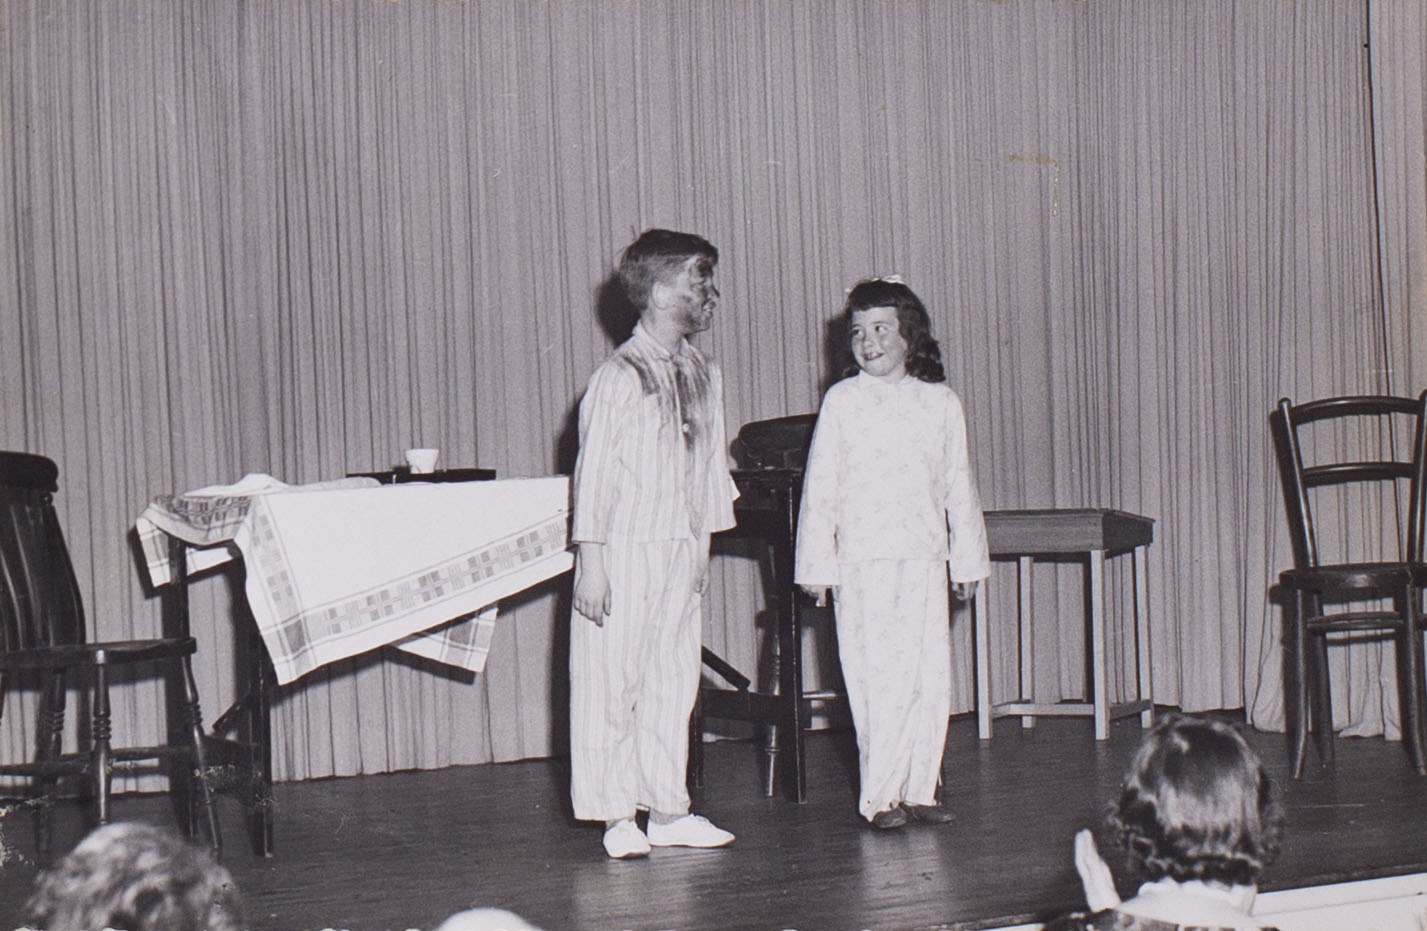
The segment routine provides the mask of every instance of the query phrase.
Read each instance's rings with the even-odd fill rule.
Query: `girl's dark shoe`
[[[900,806],[910,820],[928,824],[942,824],[949,823],[955,820],[955,816],[951,810],[939,804],[927,805],[916,805],[904,803]]]
[[[876,813],[871,820],[872,827],[885,830],[897,828],[906,824],[908,820],[908,812],[899,806]]]

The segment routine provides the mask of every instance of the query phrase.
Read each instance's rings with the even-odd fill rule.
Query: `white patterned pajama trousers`
[[[570,670],[571,796],[576,818],[603,821],[632,816],[638,808],[679,815],[690,808],[686,779],[689,721],[701,676],[702,595],[697,591],[697,542],[692,540],[651,543],[612,543],[604,545],[604,562],[610,580],[611,612],[600,627],[576,612],[571,613]]]
[[[901,802],[920,805],[933,804],[940,774],[951,702],[949,585],[946,562],[893,559],[841,564],[835,612],[839,654],[858,744],[860,784],[859,811],[866,819]]]

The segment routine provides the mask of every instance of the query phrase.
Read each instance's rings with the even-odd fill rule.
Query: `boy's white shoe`
[[[735,839],[735,835],[716,826],[702,816],[687,814],[667,824],[660,824],[651,819],[648,825],[647,841],[650,845],[661,847],[678,846],[700,848],[713,848],[728,845]]]
[[[650,841],[632,819],[623,819],[605,830],[603,844],[607,853],[611,858],[624,859],[647,856],[650,852]]]

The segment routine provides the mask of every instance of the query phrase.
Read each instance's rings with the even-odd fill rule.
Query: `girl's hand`
[[[1116,907],[1121,903],[1110,869],[1101,857],[1091,831],[1083,828],[1075,836],[1074,847],[1076,868],[1081,880],[1088,908],[1093,912]]]
[[[977,593],[980,582],[957,582],[953,584],[953,592],[956,598],[963,602],[969,602]]]

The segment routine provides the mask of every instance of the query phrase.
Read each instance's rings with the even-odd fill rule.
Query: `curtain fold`
[[[438,446],[443,466],[490,466],[506,477],[568,471],[576,450],[574,411],[588,375],[631,326],[605,288],[621,247],[648,225],[696,229],[721,247],[722,310],[701,343],[725,367],[729,424],[813,410],[844,363],[835,319],[847,287],[865,275],[899,273],[929,305],[951,383],[964,398],[986,507],[1116,507],[1156,519],[1149,561],[1156,701],[1192,710],[1245,707],[1257,726],[1282,727],[1277,612],[1268,589],[1290,560],[1266,419],[1275,399],[1382,390],[1411,395],[1427,384],[1424,290],[1427,14],[1418,2],[1014,2],[436,2],[0,0],[0,446],[46,453],[61,466],[60,509],[99,638],[154,632],[160,607],[135,558],[131,523],[151,497],[264,472],[295,484],[393,465],[407,446]],[[284,690],[276,708],[277,777],[286,780],[564,753],[566,579],[542,585],[507,604],[486,673],[472,679],[380,652],[320,671]],[[1077,697],[1086,687],[1079,571],[1065,567],[1036,576],[1036,699]],[[750,559],[717,561],[705,642],[745,670],[765,651],[760,580]],[[201,687],[209,719],[236,695],[230,576],[194,583]],[[1334,658],[1343,728],[1396,735],[1393,671],[1379,650],[1355,647]],[[1011,568],[998,565],[991,589],[997,693],[1016,682]],[[954,617],[955,711],[972,708],[970,618]],[[116,738],[157,721],[157,693],[125,691]],[[30,729],[24,696],[0,729],[0,756],[18,755]],[[1118,638],[1115,688],[1132,687],[1131,644]],[[1127,570],[1109,578],[1121,606],[1131,597]]]

